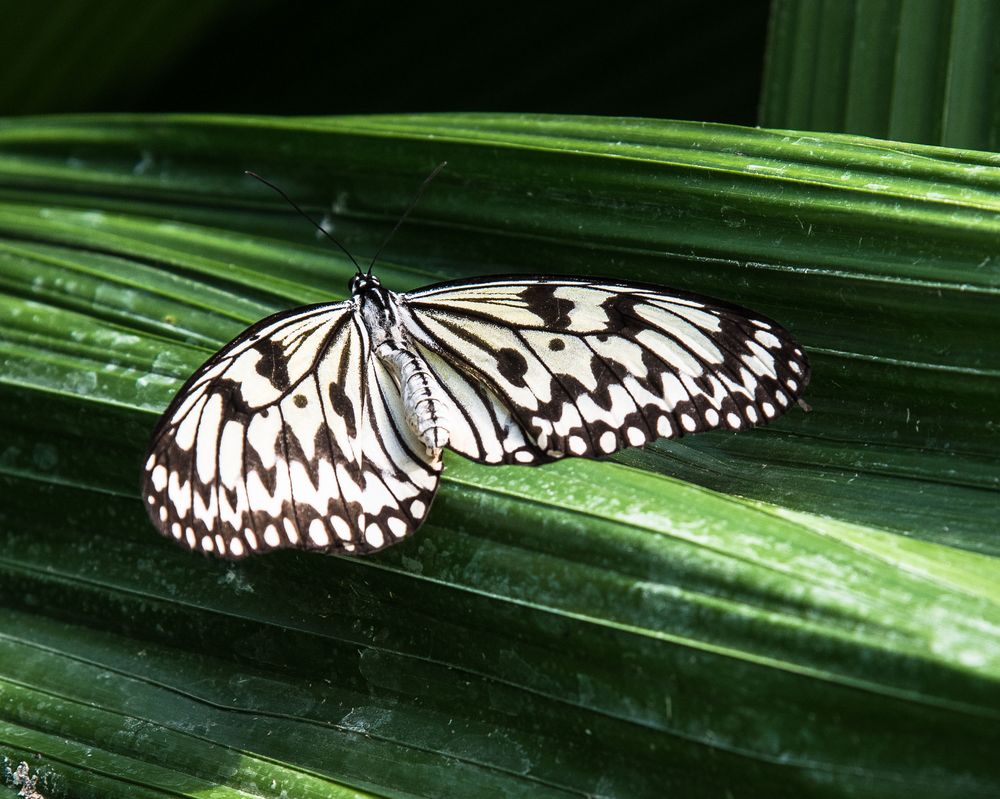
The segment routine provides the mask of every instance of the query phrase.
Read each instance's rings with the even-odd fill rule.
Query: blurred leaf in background
[[[708,6],[679,1],[634,5],[625,13],[597,13],[555,4],[523,4],[519,10],[472,5],[466,7],[372,3],[361,1],[283,3],[266,0],[213,0],[182,4],[153,0],[137,5],[115,0],[80,3],[69,0],[42,0],[8,6],[0,35],[0,114],[94,111],[326,114],[461,110],[528,111],[684,118],[745,124],[755,123],[768,15],[767,3],[723,0]]]
[[[898,140],[985,150],[1000,149],[1000,5],[992,0],[857,0],[853,2],[818,2],[814,0],[774,0],[761,105],[761,124],[771,127],[847,132]]]
[[[219,24],[237,5],[229,0],[201,0],[195,3],[176,3],[169,0],[145,0],[140,4],[118,0],[82,3],[71,0],[42,0],[30,3],[5,3],[0,38],[0,115],[85,111],[131,101],[149,91],[149,84],[186,55],[194,43]]]

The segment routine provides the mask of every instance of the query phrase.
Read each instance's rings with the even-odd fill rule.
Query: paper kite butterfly
[[[718,428],[739,430],[770,421],[792,406],[810,380],[807,358],[788,332],[773,321],[738,306],[654,285],[579,277],[494,277],[449,281],[397,295],[359,267],[346,301],[313,305],[278,313],[250,327],[208,360],[180,390],[154,432],[144,470],[143,497],[155,527],[190,548],[231,558],[282,548],[358,554],[374,552],[404,539],[425,520],[438,485],[445,447],[482,464],[540,465],[568,456],[599,458],[626,447]]]

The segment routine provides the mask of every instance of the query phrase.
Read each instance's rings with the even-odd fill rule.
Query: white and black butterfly
[[[145,465],[142,490],[152,522],[161,532],[194,549],[235,559],[259,551],[293,547],[335,553],[370,553],[397,542],[415,530],[425,518],[438,486],[443,447],[484,464],[540,465],[565,456],[603,457],[625,447],[715,428],[739,429],[772,420],[790,406],[810,380],[807,359],[788,333],[776,323],[737,306],[652,285],[582,278],[508,276],[452,281],[397,295],[389,290],[279,188],[248,171],[278,193],[348,255],[357,268],[347,301],[314,305],[279,313],[253,325],[207,361],[182,387],[155,429]],[[443,163],[430,173],[370,264],[406,218]]]
[[[770,421],[792,405],[810,380],[807,359],[788,332],[772,321],[740,307],[652,285],[583,278],[513,276],[451,281],[399,295],[358,269],[347,301],[303,307],[271,316],[245,331],[205,363],[182,388],[157,426],[145,464],[143,494],[151,519],[161,532],[192,548],[232,558],[288,546],[334,553],[369,553],[391,545],[413,532],[425,518],[438,485],[443,447],[483,464],[539,465],[565,456],[602,457],[626,447],[716,428],[741,429]]]

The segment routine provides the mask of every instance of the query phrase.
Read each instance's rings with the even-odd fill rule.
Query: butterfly
[[[287,547],[351,555],[378,551],[407,537],[424,522],[440,480],[444,448],[482,464],[539,466],[568,456],[602,458],[624,448],[713,429],[739,430],[774,420],[794,403],[810,381],[808,358],[786,330],[771,320],[739,306],[655,285],[584,277],[501,276],[450,281],[403,293],[392,292],[358,266],[345,301],[306,306],[272,315],[244,331],[201,366],[179,391],[154,430],[143,472],[142,495],[155,528],[189,548],[232,559]]]

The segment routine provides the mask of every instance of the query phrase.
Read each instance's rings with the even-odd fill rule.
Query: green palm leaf
[[[957,147],[997,150],[1000,145],[1000,99],[995,78],[1000,62],[1000,6],[987,0],[901,0],[894,2],[818,3],[807,0],[775,0],[771,5],[771,22],[761,102],[761,125],[844,132]]]
[[[1000,727],[1000,624],[993,519],[998,481],[998,357],[989,342],[997,303],[1000,163],[996,156],[848,137],[637,120],[449,115],[288,120],[211,117],[111,117],[7,121],[0,126],[0,441],[0,586],[0,753],[47,768],[54,786],[72,795],[440,795],[661,796],[671,789],[693,795],[994,795],[999,780],[992,750]],[[414,539],[371,559],[340,559],[285,553],[234,565],[197,558],[160,540],[146,523],[136,491],[146,436],[181,381],[218,346],[273,309],[343,296],[353,267],[243,170],[259,171],[327,221],[358,257],[372,253],[423,176],[441,159],[450,163],[384,256],[382,281],[399,290],[446,277],[497,272],[587,273],[651,280],[740,302],[783,321],[807,346],[815,369],[810,414],[796,413],[767,429],[658,444],[614,462],[566,462],[540,469],[478,467],[454,456],[429,521]]]

